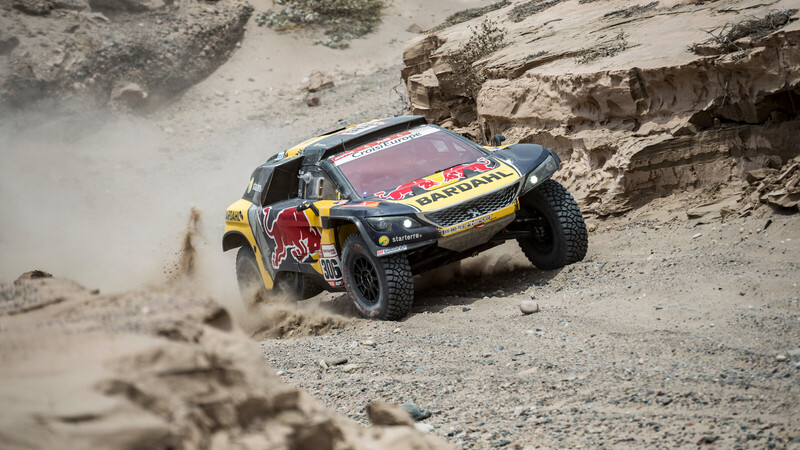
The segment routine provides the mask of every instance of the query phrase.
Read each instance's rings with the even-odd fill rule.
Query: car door
[[[261,213],[261,223],[265,238],[270,250],[268,256],[265,252],[266,263],[274,271],[306,271],[301,269],[302,264],[313,264],[319,257],[321,235],[318,229],[311,225],[308,215],[311,210],[298,211],[298,207],[302,201],[298,198],[286,200],[264,207]]]

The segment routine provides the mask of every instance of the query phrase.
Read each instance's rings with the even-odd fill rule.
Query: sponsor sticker
[[[249,194],[252,190],[254,182],[254,178],[251,178],[251,179],[248,185],[247,193]]]
[[[348,135],[355,136],[364,133],[368,131],[388,124],[388,122],[382,122],[372,122],[360,124],[342,131],[336,134],[343,135]]]
[[[321,236],[317,228],[312,226],[304,212],[297,212],[296,206],[276,211],[271,219],[272,207],[264,209],[263,223],[265,232],[268,238],[272,240],[273,246],[271,261],[273,268],[279,269],[282,263],[290,256],[298,263],[302,263],[318,254],[320,247]]]
[[[407,235],[395,236],[391,238],[391,243],[398,243],[410,241],[418,239],[422,237],[422,233],[412,233]]]
[[[492,215],[486,215],[486,216],[468,221],[448,228],[442,230],[441,233],[442,236],[446,236],[465,229],[482,224],[490,220]]]
[[[401,246],[385,249],[381,249],[376,251],[376,256],[384,256],[396,253],[402,252],[407,250],[407,246],[405,245],[401,245]]]
[[[425,190],[431,190],[438,186],[462,179],[467,177],[466,171],[470,171],[476,173],[484,173],[494,168],[498,165],[495,161],[482,157],[471,163],[458,165],[447,169],[436,175],[424,178],[399,186],[391,191],[384,191],[376,192],[375,195],[382,199],[401,200],[413,195],[413,188],[416,187]],[[440,181],[433,178],[438,178],[442,181]]]
[[[323,244],[321,247],[321,253],[323,258],[335,258],[339,255],[334,244]]]
[[[321,247],[321,257],[319,261],[323,273],[323,277],[330,286],[335,287],[343,286],[343,273],[339,256],[334,244],[323,244]]]
[[[226,221],[232,221],[239,222],[243,220],[243,215],[241,211],[230,210],[226,210]]]
[[[361,146],[336,156],[330,159],[337,165],[341,165],[376,152],[387,149],[399,144],[404,143],[423,136],[437,132],[436,128],[426,126],[410,131],[404,131]]]
[[[378,241],[379,245],[384,246],[384,247],[388,245],[390,241],[388,237],[388,236],[383,235],[382,237],[381,235]]]
[[[430,194],[426,194],[414,200],[421,206],[425,206],[443,199],[446,199],[454,195],[458,195],[484,184],[490,184],[496,181],[500,181],[504,178],[515,175],[512,173],[508,173],[501,171],[496,171],[480,177],[476,176],[465,180],[461,182],[439,190]]]

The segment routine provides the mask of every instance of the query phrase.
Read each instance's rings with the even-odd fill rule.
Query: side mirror
[[[504,135],[500,134],[496,134],[493,138],[494,141],[496,146],[500,146],[502,142],[506,140],[506,138]]]
[[[297,206],[296,210],[299,212],[306,211],[304,210],[310,209],[317,215],[319,216],[319,211],[318,209],[312,202],[308,201],[304,201]]]

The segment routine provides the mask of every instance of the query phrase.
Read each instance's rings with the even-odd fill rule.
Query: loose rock
[[[333,88],[334,86],[333,78],[329,75],[323,72],[315,71],[309,77],[307,89],[310,92],[316,92],[327,89]]]
[[[315,107],[321,105],[321,101],[319,97],[315,95],[309,94],[306,99],[306,102],[307,106],[311,107]]]
[[[431,416],[431,412],[428,410],[420,407],[411,403],[404,403],[402,406],[410,415],[415,421],[418,421],[426,419]]]
[[[433,425],[425,423],[415,423],[414,425],[417,430],[423,433],[429,433],[434,430],[435,427]]]
[[[134,108],[141,105],[147,97],[148,95],[138,84],[131,82],[125,82],[119,84],[112,90],[110,98],[113,103],[121,103],[126,105],[129,107]]]
[[[525,300],[519,303],[519,307],[520,311],[525,315],[539,312],[539,306],[537,302],[532,300]]]
[[[341,371],[345,373],[349,373],[355,371],[359,366],[355,364],[349,364],[342,366]]]
[[[422,28],[418,25],[415,23],[413,24],[412,24],[405,30],[408,32],[418,34],[423,32]]]
[[[326,358],[322,361],[328,366],[333,366],[340,365],[344,364],[348,362],[348,358],[344,357],[341,357],[337,358]]]

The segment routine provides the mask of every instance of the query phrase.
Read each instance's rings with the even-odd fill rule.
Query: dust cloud
[[[225,206],[240,197],[252,168],[270,155],[260,150],[255,138],[249,144],[237,146],[236,157],[223,162],[209,147],[219,152],[215,141],[188,148],[145,118],[62,111],[54,113],[20,113],[0,125],[0,140],[4,161],[0,168],[0,203],[4,212],[0,218],[0,280],[10,280],[32,268],[45,268],[56,276],[71,278],[85,285],[112,292],[165,283],[171,274],[165,268],[173,264],[189,238],[194,246],[193,271],[233,280],[232,258],[222,253],[220,246]],[[187,213],[198,219],[202,211],[210,227],[201,231],[198,222],[191,238],[185,235]],[[226,275],[217,274],[212,261],[198,261],[200,257],[225,259]]]
[[[0,167],[0,255],[0,281],[12,281],[22,273],[38,268],[109,294],[133,290],[182,292],[209,295],[225,306],[246,331],[263,335],[305,335],[343,326],[347,320],[312,301],[303,307],[283,302],[246,309],[242,303],[235,278],[235,252],[221,252],[225,207],[240,197],[253,168],[299,137],[282,135],[278,130],[231,130],[212,136],[194,137],[188,143],[172,135],[144,117],[61,110],[44,113],[18,113],[0,124],[0,145],[5,159]]]
[[[531,268],[531,265],[520,251],[516,243],[512,241],[486,251],[477,256],[444,266],[416,276],[414,280],[415,290],[420,291],[442,287],[459,280],[474,280],[479,278],[506,274],[522,268]]]

